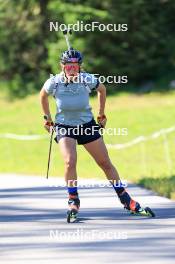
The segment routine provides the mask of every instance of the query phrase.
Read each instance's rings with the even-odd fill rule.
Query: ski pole
[[[70,55],[71,51],[72,47],[71,48],[70,42],[68,36],[68,32],[71,36],[72,32],[72,31],[67,29],[63,31],[64,36],[66,41],[69,53]]]
[[[47,170],[47,174],[46,178],[48,179],[49,174],[50,162],[51,153],[52,145],[54,130],[53,126],[52,128],[50,138],[49,152],[48,159]]]

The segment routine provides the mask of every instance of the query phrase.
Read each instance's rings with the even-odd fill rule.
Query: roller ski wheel
[[[137,211],[134,211],[130,210],[131,215],[142,216],[151,217],[155,217],[155,213],[150,209],[152,208],[146,207],[145,208],[141,208]]]
[[[78,211],[74,209],[70,210],[68,210],[67,215],[67,223],[73,223],[77,221],[78,215]]]

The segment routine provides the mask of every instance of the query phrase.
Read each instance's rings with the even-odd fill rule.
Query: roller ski
[[[69,206],[69,210],[67,212],[67,223],[73,223],[77,221],[79,209],[80,207],[80,201],[77,195],[69,195],[68,206]]]
[[[151,210],[152,209],[148,207],[142,208],[139,203],[133,200],[125,190],[119,197],[119,198],[121,202],[124,206],[124,210],[125,209],[130,212],[131,215],[140,216],[151,217],[155,217],[155,213]]]
[[[130,214],[133,215],[140,216],[155,217],[155,213],[150,209],[152,208],[146,207],[145,208],[141,208],[137,211],[134,211],[130,210]]]

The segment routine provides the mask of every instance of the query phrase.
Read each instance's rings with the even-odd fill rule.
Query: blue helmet
[[[67,50],[62,53],[60,60],[62,64],[71,63],[77,63],[81,64],[83,60],[83,58],[82,54],[78,51],[72,48],[69,50]]]

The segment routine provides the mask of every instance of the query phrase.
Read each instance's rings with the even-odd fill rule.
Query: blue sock
[[[121,187],[113,185],[113,187],[115,190],[122,204],[129,206],[131,199],[130,195],[126,192],[125,191],[124,193],[125,189],[124,187]]]
[[[78,195],[77,187],[68,187],[68,193],[72,195]]]
[[[117,194],[119,195],[126,189],[124,187],[120,187],[113,185],[113,187]]]

